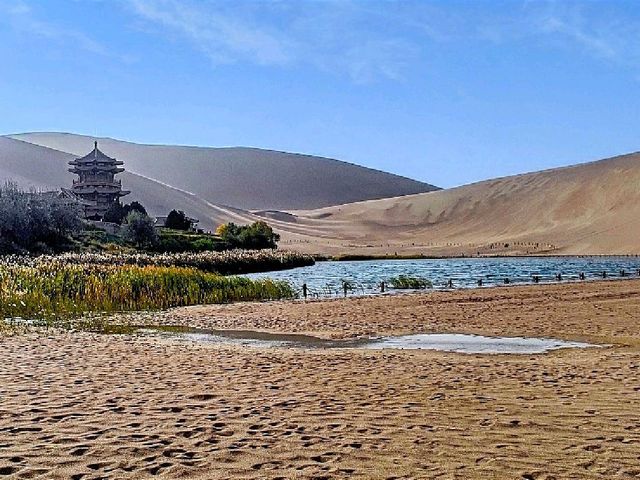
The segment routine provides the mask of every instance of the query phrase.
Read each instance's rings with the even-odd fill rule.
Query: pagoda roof
[[[69,162],[70,165],[82,165],[98,163],[103,163],[115,165],[122,165],[123,161],[119,161],[114,158],[108,156],[101,151],[98,147],[98,143],[96,140],[94,143],[94,149],[86,155],[82,157],[77,158]]]
[[[68,169],[71,173],[90,172],[97,171],[117,174],[118,173],[122,173],[125,169],[116,165],[109,165],[107,166],[97,165],[79,164],[71,162],[69,163],[74,167]]]

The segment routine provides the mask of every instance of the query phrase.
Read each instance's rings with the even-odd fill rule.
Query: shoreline
[[[120,318],[128,324],[141,323],[148,325],[172,325],[221,330],[248,330],[264,333],[312,335],[323,339],[342,340],[367,337],[432,333],[456,333],[492,336],[528,336],[592,342],[600,344],[610,343],[640,346],[640,335],[636,340],[634,331],[625,327],[625,336],[613,328],[615,322],[598,328],[599,336],[589,332],[587,326],[595,326],[595,319],[587,320],[593,313],[592,303],[600,301],[609,301],[610,297],[626,297],[628,302],[637,302],[640,306],[640,278],[629,278],[525,285],[505,285],[464,289],[406,292],[365,296],[335,297],[303,300],[256,302],[182,307],[163,312],[130,314]],[[561,312],[565,317],[564,329],[557,331],[553,322],[544,321],[544,316],[557,315]],[[529,304],[528,314],[519,310],[521,305]],[[536,315],[543,319],[534,322]]]
[[[349,254],[330,256],[319,254],[310,255],[318,262],[330,261],[341,262],[354,261],[393,260],[437,260],[460,259],[499,259],[522,258],[623,258],[639,258],[640,254],[562,254],[555,253],[551,254],[524,254],[502,255],[446,255],[442,256],[420,255],[378,255],[356,254]]]

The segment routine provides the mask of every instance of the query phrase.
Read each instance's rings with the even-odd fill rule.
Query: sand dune
[[[120,177],[127,189],[133,192],[123,200],[127,202],[138,200],[154,215],[166,214],[173,208],[182,209],[190,215],[199,219],[203,228],[211,230],[221,223],[232,221],[243,223],[254,221],[258,218],[247,212],[214,205],[194,195],[130,172],[124,172]],[[12,179],[25,188],[54,189],[71,185],[73,175],[67,171],[67,162],[75,156],[47,148],[0,136],[0,179]]]
[[[122,177],[128,189],[134,192],[127,200],[139,199],[154,214],[164,214],[172,208],[180,208],[200,219],[203,227],[209,230],[226,221],[245,223],[264,217],[281,234],[283,247],[312,253],[335,254],[423,254],[427,255],[576,254],[640,254],[640,154],[636,153],[575,166],[496,179],[450,189],[345,204],[309,210],[281,209],[262,206],[252,212],[239,208],[225,207],[191,191],[195,188],[179,189],[176,184],[127,173]],[[72,176],[66,172],[66,163],[72,155],[0,136],[0,175],[17,179],[26,184],[60,186],[69,184]],[[145,152],[144,161],[151,163],[153,147],[123,144],[133,152]],[[304,196],[295,180],[285,176],[282,182],[291,182],[297,195]],[[172,147],[156,147],[164,152],[163,163],[168,164]],[[330,183],[326,179],[315,183],[321,188]],[[121,148],[122,142],[113,142],[113,148]],[[69,136],[73,140],[88,140],[84,137]],[[327,195],[333,194],[329,184]],[[204,157],[194,162],[200,165]],[[116,151],[106,151],[117,156]]]
[[[486,181],[456,188],[423,194],[356,203],[297,213],[300,219],[323,224],[323,235],[338,239],[330,248],[334,251],[354,251],[378,253],[399,251],[432,254],[475,254],[524,253],[603,254],[609,253],[640,254],[640,154],[631,154],[586,164]]]
[[[253,148],[210,148],[160,145],[143,145],[106,138],[99,138],[100,148],[107,154],[124,161],[128,170],[192,193],[209,202],[245,209],[309,209],[363,200],[384,198],[433,190],[433,186],[406,178],[332,159]],[[11,137],[76,155],[84,155],[93,148],[94,138],[80,135],[55,133],[29,133]]]

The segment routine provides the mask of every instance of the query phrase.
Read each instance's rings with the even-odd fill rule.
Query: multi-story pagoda
[[[73,181],[72,192],[87,203],[84,207],[86,219],[101,220],[104,215],[113,203],[131,192],[122,190],[121,180],[115,180],[115,175],[124,171],[123,162],[107,156],[98,149],[97,140],[94,144],[94,150],[85,156],[69,162],[72,167],[69,171],[78,175],[79,179]]]

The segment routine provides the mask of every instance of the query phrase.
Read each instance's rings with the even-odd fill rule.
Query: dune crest
[[[106,139],[101,144],[109,154],[124,159],[127,169],[147,168],[157,158],[157,166],[168,178],[125,172],[122,181],[133,192],[127,200],[140,200],[153,215],[166,214],[170,209],[179,208],[199,219],[203,229],[212,230],[219,224],[231,221],[241,224],[265,219],[282,235],[282,247],[310,253],[376,255],[386,254],[447,256],[454,255],[636,254],[640,253],[640,154],[636,153],[579,165],[489,180],[450,189],[408,194],[402,190],[390,198],[353,202],[341,201],[334,189],[349,190],[345,183],[338,187],[326,175],[325,162],[334,162],[350,170],[349,182],[358,183],[358,175],[387,175],[393,179],[385,188],[392,188],[397,177],[331,160],[271,152],[308,166],[306,183],[285,175],[275,188],[270,176],[263,176],[263,184],[274,192],[286,192],[276,201],[269,200],[247,183],[239,186],[244,174],[233,166],[236,160],[216,164],[219,151],[228,152],[231,159],[253,149],[204,149],[193,147],[144,146]],[[72,176],[66,170],[66,163],[85,148],[84,142],[91,142],[93,138],[67,134],[26,134],[0,138],[0,175],[37,188],[57,188],[71,183]],[[206,187],[209,176],[198,172],[210,161],[215,163],[216,180],[233,183],[234,195],[227,190],[218,190],[215,183],[210,183],[211,194],[201,195],[198,190]],[[319,200],[312,191],[307,195],[307,182],[325,190],[325,197]],[[201,184],[189,184],[187,176],[181,176],[186,170],[201,177]],[[72,151],[68,153],[14,138],[29,139]],[[320,208],[295,207],[321,202],[334,204]],[[180,163],[192,165],[189,169],[179,167]],[[254,165],[255,157],[244,168]],[[220,202],[210,199],[220,195]],[[132,160],[139,153],[141,160]],[[281,202],[287,206],[272,206]]]
[[[211,203],[229,205],[244,209],[311,209],[344,203],[424,192],[434,190],[434,186],[403,177],[337,160],[307,155],[245,147],[217,148],[163,145],[144,145],[107,138],[100,138],[64,133],[28,133],[9,136],[15,139],[76,155],[83,155],[92,150],[94,140],[98,140],[101,150],[108,155],[124,161],[127,170],[192,193]]]

